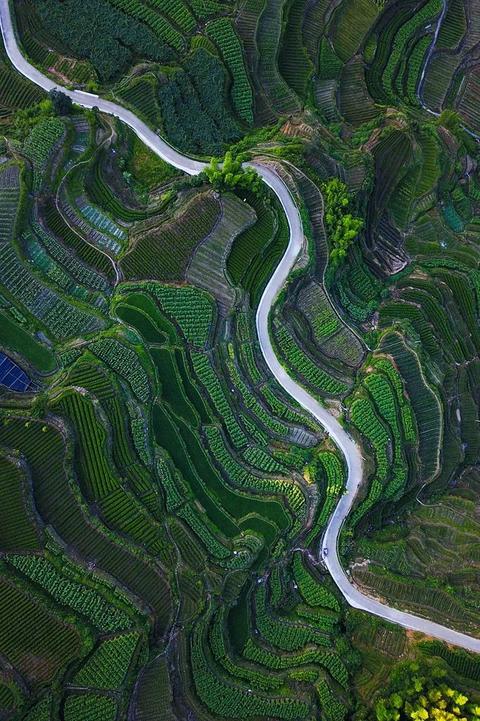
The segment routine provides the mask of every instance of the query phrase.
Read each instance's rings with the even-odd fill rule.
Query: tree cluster
[[[171,143],[182,151],[208,155],[217,154],[223,150],[224,145],[233,142],[239,138],[241,133],[237,124],[225,106],[225,92],[226,78],[223,64],[204,49],[200,49],[189,57],[185,70],[179,70],[159,89],[159,99],[164,128]]]
[[[66,47],[74,56],[90,60],[102,80],[107,81],[119,76],[129,67],[135,57],[145,58],[161,62],[171,60],[174,55],[173,50],[156,36],[147,26],[117,9],[106,0],[38,0],[35,6],[47,34],[62,47]]]
[[[399,666],[393,675],[391,682],[391,693],[378,701],[375,706],[375,721],[477,721],[480,717],[480,706],[469,703],[468,697],[463,693],[451,687],[446,681],[446,671],[438,666],[426,666],[421,667],[419,663],[409,662]]]
[[[223,160],[220,164],[217,158],[213,157],[204,172],[206,177],[212,186],[220,190],[230,190],[239,189],[248,190],[258,195],[263,192],[263,186],[260,178],[253,168],[249,167],[242,167],[242,160],[241,156],[234,158],[232,152],[228,151],[225,155]]]
[[[363,220],[354,216],[350,211],[350,200],[347,186],[341,181],[335,178],[323,184],[322,189],[325,205],[324,220],[330,246],[330,262],[333,267],[337,267],[345,259],[348,249],[360,231],[363,226]]]

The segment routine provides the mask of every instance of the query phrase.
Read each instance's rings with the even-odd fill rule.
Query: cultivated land
[[[0,460],[5,508],[0,539],[5,618],[0,624],[1,714],[18,719],[296,718],[478,718],[478,657],[440,642],[479,651],[477,574],[478,334],[474,8],[460,4],[340,3],[243,5],[44,0],[15,2],[14,30],[6,3],[1,6],[5,49],[0,105],[6,136],[0,169],[2,359]],[[437,70],[448,57],[453,71],[442,100]],[[78,31],[87,17],[102,31],[88,40]],[[207,159],[234,144],[221,167]],[[404,635],[401,626],[440,640]]]

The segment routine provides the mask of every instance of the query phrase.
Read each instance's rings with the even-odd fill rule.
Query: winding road
[[[256,315],[256,326],[261,349],[269,369],[287,393],[316,418],[344,454],[348,471],[346,492],[341,496],[325,531],[322,547],[328,549],[328,553],[323,559],[333,579],[348,603],[353,607],[366,611],[405,628],[428,635],[475,652],[480,652],[480,640],[431,621],[391,607],[363,594],[352,584],[342,567],[338,554],[338,539],[343,523],[351,508],[363,477],[363,460],[360,448],[332,414],[316,400],[288,374],[276,357],[269,334],[269,316],[272,306],[294,265],[304,245],[304,236],[299,212],[285,183],[271,168],[256,162],[249,163],[275,193],[282,205],[288,220],[290,235],[287,249],[266,287],[261,298]],[[100,111],[117,117],[128,125],[149,148],[164,160],[178,169],[192,175],[200,173],[206,164],[181,154],[160,137],[130,111],[112,102],[82,91],[69,90],[49,79],[27,61],[20,51],[12,24],[8,0],[0,0],[0,19],[3,39],[8,57],[20,73],[47,91],[57,88],[70,97],[77,104],[86,108],[97,107]]]

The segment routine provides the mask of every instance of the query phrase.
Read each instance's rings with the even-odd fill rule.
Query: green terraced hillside
[[[128,109],[179,152],[206,162],[203,172],[188,176],[160,157],[116,117],[71,102],[62,92],[45,92],[12,66],[2,43],[0,59],[0,721],[278,721],[464,721],[480,719],[480,656],[350,607],[329,572],[322,539],[330,518],[348,491],[348,463],[332,434],[298,404],[270,370],[259,342],[256,312],[270,280],[292,241],[291,217],[275,191],[243,162],[251,160],[283,182],[299,214],[301,250],[288,279],[274,299],[268,321],[270,340],[281,370],[338,420],[361,450],[363,477],[339,536],[339,556],[351,582],[369,598],[480,640],[480,113],[480,6],[470,0],[10,0],[15,37],[23,57],[61,87],[92,93]]]

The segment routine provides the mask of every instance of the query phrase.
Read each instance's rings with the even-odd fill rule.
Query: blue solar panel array
[[[7,356],[0,352],[0,384],[14,391],[20,392],[24,392],[29,389],[31,383],[29,378],[23,370]]]

